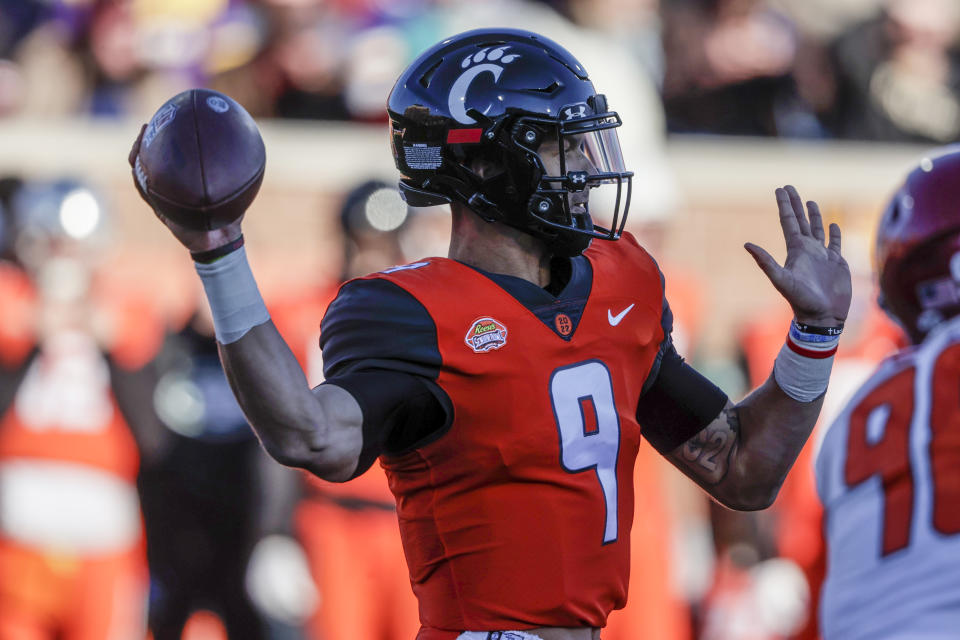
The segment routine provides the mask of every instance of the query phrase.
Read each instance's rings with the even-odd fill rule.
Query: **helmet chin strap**
[[[591,238],[584,234],[573,231],[567,232],[563,229],[554,229],[544,226],[537,226],[530,224],[523,225],[515,222],[480,194],[475,192],[474,197],[463,200],[459,198],[455,201],[465,206],[474,214],[486,222],[501,224],[543,241],[551,254],[555,256],[566,257],[573,257],[579,255],[589,246]],[[480,202],[480,208],[473,205]],[[532,197],[530,206],[537,206],[532,203]],[[541,217],[544,212],[540,211]]]
[[[415,187],[409,184],[402,179],[398,184],[399,190],[402,197],[407,204],[413,207],[421,207],[438,206],[452,203],[452,198],[435,192]]]

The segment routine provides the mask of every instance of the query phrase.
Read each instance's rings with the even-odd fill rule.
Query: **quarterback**
[[[763,509],[771,503],[817,418],[850,297],[850,273],[840,253],[840,229],[831,224],[828,239],[816,204],[805,206],[792,186],[775,192],[788,254],[783,267],[755,244],[745,247],[793,309],[795,319],[770,379],[737,405],[684,362],[670,341],[672,319],[662,274],[654,260],[623,227],[630,204],[632,174],[623,164],[616,132],[621,121],[572,54],[547,38],[520,30],[469,31],[442,41],[416,59],[399,78],[388,101],[394,159],[401,173],[400,190],[411,207],[449,204],[453,221],[448,256],[426,258],[345,283],[323,318],[321,333],[326,382],[312,389],[266,313],[240,242],[240,222],[205,233],[187,229],[157,213],[194,257],[213,310],[222,360],[238,399],[267,451],[284,464],[302,467],[328,480],[349,481],[380,459],[394,496],[412,587],[419,601],[420,639],[596,640],[610,611],[625,604],[633,507],[632,467],[642,436],[718,501],[734,509]],[[612,223],[603,228],[590,217],[589,200],[607,190]]]

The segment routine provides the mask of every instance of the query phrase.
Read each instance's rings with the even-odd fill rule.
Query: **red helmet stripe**
[[[446,142],[450,144],[477,143],[481,141],[482,134],[483,130],[480,128],[469,128],[465,129],[452,129],[448,131]]]

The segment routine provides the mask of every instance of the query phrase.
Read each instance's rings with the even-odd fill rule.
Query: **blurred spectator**
[[[806,36],[818,41],[830,41],[851,26],[874,15],[887,0],[806,0],[801,3],[790,0],[767,0],[771,7],[790,16]]]
[[[321,4],[292,3],[288,6],[271,5],[270,12],[273,33],[267,54],[268,59],[278,73],[275,100],[275,115],[280,117],[337,120],[347,120],[350,116],[343,93],[344,80],[343,71],[346,49],[346,29],[329,7]]]
[[[107,294],[100,277],[109,267],[100,261],[107,227],[102,201],[85,185],[66,181],[55,183],[26,183],[12,195],[14,256],[18,264],[0,263],[0,294],[4,312],[0,330],[0,624],[1,638],[71,638],[142,637],[147,579],[140,516],[135,481],[139,459],[152,457],[157,451],[156,424],[143,408],[154,381],[152,362],[162,340],[162,328],[149,307],[130,293],[121,298]]]
[[[161,358],[162,375],[157,385],[153,404],[166,429],[164,453],[142,468],[138,483],[143,507],[151,582],[149,626],[155,640],[179,640],[190,615],[200,609],[210,610],[221,618],[228,637],[252,639],[275,637],[270,630],[279,626],[288,637],[298,637],[296,628],[312,610],[315,599],[302,550],[291,538],[298,476],[267,457],[245,419],[229,387],[218,356],[212,321],[205,303],[199,302],[197,310],[185,327],[169,339]]]
[[[0,118],[16,113],[21,110],[26,91],[26,85],[20,66],[12,60],[16,47],[44,18],[45,8],[43,3],[35,0],[0,0]]]
[[[960,135],[960,59],[955,45],[960,26],[960,6],[953,0],[887,0],[882,14],[845,31],[832,47],[836,79],[835,100],[829,116],[829,124],[838,137],[873,140],[944,143],[957,140]]]
[[[784,15],[771,9],[761,0],[677,0],[664,6],[664,45],[667,63],[663,89],[663,96],[669,130],[673,132],[806,137],[821,135],[821,131],[812,110],[801,98],[794,73],[798,52],[799,36],[792,22]]]
[[[256,56],[264,41],[264,31],[259,12],[249,3],[224,0],[194,0],[190,2],[156,2],[149,0],[97,0],[88,26],[78,45],[88,64],[89,94],[87,110],[94,115],[121,115],[142,112],[181,90],[209,83],[212,77],[244,66]]]
[[[405,65],[412,58],[401,31],[393,26],[384,25],[376,28],[367,29],[353,38],[344,70],[346,81],[344,95],[345,102],[352,119],[360,121],[387,121],[384,106],[389,93]]]
[[[568,16],[577,24],[607,36],[632,53],[635,59],[647,72],[658,87],[662,87],[665,62],[661,37],[659,12],[660,0],[567,0],[566,4]]]
[[[147,0],[52,0],[48,2],[20,2],[0,0],[0,114],[23,113],[32,116],[60,116],[82,112],[109,117],[141,112],[182,89],[205,84],[253,61],[264,45],[267,31],[258,4],[241,0],[199,0],[192,2],[164,3]],[[249,81],[260,84],[265,78],[250,77]]]
[[[34,28],[45,18],[46,10],[45,3],[37,0],[0,0],[0,58],[9,57],[17,44]]]
[[[129,96],[132,86],[144,70],[137,52],[138,44],[133,9],[130,4],[117,2],[101,4],[94,13],[86,36],[92,86],[89,98],[89,111],[95,115],[121,115],[130,111]]]
[[[27,35],[18,45],[14,52],[13,61],[17,66],[13,71],[19,76],[18,85],[23,94],[15,101],[18,112],[32,117],[45,118],[61,117],[78,113],[82,110],[87,90],[87,85],[81,60],[72,49],[71,34],[62,22],[49,21],[41,24]]]
[[[9,115],[19,111],[24,92],[24,83],[19,67],[9,60],[0,59],[0,118]]]

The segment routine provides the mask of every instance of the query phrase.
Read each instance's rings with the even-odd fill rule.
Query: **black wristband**
[[[191,252],[191,256],[194,262],[208,264],[233,252],[241,248],[244,244],[244,238],[242,233],[237,239],[226,244],[207,251],[199,252]]]
[[[794,319],[793,323],[799,332],[817,335],[830,336],[838,336],[843,332],[844,324],[842,323],[834,327],[822,327],[801,323]]]

